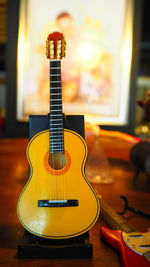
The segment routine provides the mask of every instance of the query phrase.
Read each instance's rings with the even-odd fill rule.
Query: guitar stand
[[[90,242],[89,237],[89,233],[87,232],[79,236],[73,238],[57,240],[51,239],[42,238],[32,234],[25,230],[20,243],[18,246],[18,250],[17,257],[20,258],[91,258],[93,255],[93,246]],[[49,128],[49,115],[33,115],[29,117],[29,136],[30,140],[36,133],[40,132]],[[74,131],[80,134],[84,139],[84,116],[80,115],[68,115],[64,117],[64,128]]]
[[[121,195],[120,197],[124,202],[124,206],[122,211],[118,212],[119,215],[123,215],[127,212],[125,211],[130,211],[138,215],[140,215],[147,218],[150,218],[150,214],[144,212],[135,208],[129,206],[128,203],[128,199],[124,196]]]
[[[93,247],[91,243],[89,241],[89,237],[88,233],[86,233],[77,237],[61,240],[55,240],[43,238],[36,236],[33,235],[26,231],[24,231],[24,235],[23,236],[20,244],[18,247],[18,252],[17,257],[20,258],[88,258],[92,257],[93,251]]]

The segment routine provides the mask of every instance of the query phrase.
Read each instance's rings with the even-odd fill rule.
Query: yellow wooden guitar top
[[[56,174],[52,173],[50,166],[48,169],[46,163],[47,153],[49,149],[49,130],[41,132],[32,138],[27,149],[27,156],[30,164],[31,172],[30,178],[19,199],[17,208],[18,216],[23,226],[30,232],[41,237],[58,239],[69,238],[82,234],[90,229],[95,223],[99,215],[99,200],[94,190],[85,175],[84,170],[85,161],[87,156],[87,149],[86,144],[83,138],[75,132],[68,130],[64,130],[65,152],[69,155],[69,159],[66,164],[65,168],[61,170],[56,170]],[[78,200],[78,206],[62,207],[38,207],[38,200]]]

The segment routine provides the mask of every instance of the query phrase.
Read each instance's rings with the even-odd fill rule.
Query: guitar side
[[[134,267],[132,266],[141,267],[149,267],[150,265],[148,261],[144,258],[144,256],[138,254],[131,250],[125,243],[122,237],[122,231],[120,230],[112,230],[102,226],[100,230],[101,236],[103,240],[111,246],[115,248],[120,254],[122,266],[127,267]]]
[[[84,170],[87,153],[87,148],[84,139],[78,134],[72,131],[64,129],[64,134],[65,152],[67,160],[66,166],[60,170],[51,169],[48,163],[49,139],[49,129],[39,133],[30,140],[27,150],[27,155],[30,166],[31,174],[28,182],[19,198],[17,208],[18,216],[23,226],[30,232],[34,234],[45,238],[62,239],[74,237],[88,231],[95,223],[99,215],[99,200],[94,190],[85,175]],[[60,207],[38,207],[38,201],[49,200],[55,201],[54,200],[62,202],[67,199],[71,200],[76,200],[79,204],[78,206]]]

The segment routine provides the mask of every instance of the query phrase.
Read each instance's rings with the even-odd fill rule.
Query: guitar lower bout
[[[59,239],[71,238],[82,234],[88,231],[95,223],[98,218],[100,209],[99,200],[97,195],[86,176],[84,171],[87,154],[87,147],[83,138],[75,132],[65,129],[64,130],[64,157],[63,153],[55,155],[55,159],[61,155],[65,158],[64,163],[61,159],[62,164],[54,168],[56,165],[51,166],[49,155],[49,130],[46,130],[35,135],[30,141],[27,150],[27,155],[31,172],[29,180],[19,198],[17,208],[18,216],[24,228],[33,234],[46,238]]]

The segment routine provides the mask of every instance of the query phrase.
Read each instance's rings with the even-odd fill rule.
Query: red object
[[[101,236],[103,240],[111,246],[118,250],[120,254],[122,266],[127,267],[134,267],[132,266],[141,267],[150,267],[150,263],[144,258],[144,256],[138,254],[133,251],[129,248],[127,246],[124,241],[122,237],[122,231],[120,230],[112,230],[102,226],[100,230]]]
[[[62,40],[64,38],[62,33],[56,32],[52,32],[54,33],[49,34],[47,39],[50,40],[57,41],[58,40]]]

